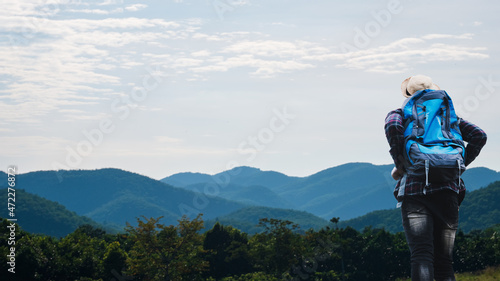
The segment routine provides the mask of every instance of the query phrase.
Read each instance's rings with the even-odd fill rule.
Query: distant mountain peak
[[[258,168],[247,166],[238,166],[226,171],[216,174],[217,175],[224,174],[222,173],[227,173],[231,175],[238,176],[251,176],[257,173],[262,172],[262,170]]]

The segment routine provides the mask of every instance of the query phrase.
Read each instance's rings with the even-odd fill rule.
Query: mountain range
[[[390,175],[393,165],[375,165],[368,163],[349,163],[327,169],[306,177],[290,177],[274,171],[263,171],[259,169],[250,167],[239,167],[213,175],[197,173],[180,173],[161,179],[162,182],[188,190],[202,192],[242,203],[262,206],[284,208],[306,211],[327,220],[333,217],[339,217],[343,220],[352,219],[376,210],[395,208],[396,201],[392,193],[395,182]],[[500,179],[500,173],[483,167],[468,169],[462,176],[470,192]]]
[[[392,186],[394,182],[390,177],[391,165],[378,166],[367,163],[350,163],[321,171],[308,177],[290,177],[274,171],[263,171],[259,169],[250,167],[239,167],[213,175],[194,173],[183,173],[172,175],[161,180],[162,182],[193,191],[210,193],[211,189],[217,191],[217,196],[231,200],[249,204],[271,207],[288,208],[306,211],[325,219],[329,219],[335,216],[347,219],[363,215],[370,211],[394,206],[394,199],[392,195]]]
[[[216,197],[209,199],[203,195],[169,185],[142,175],[117,169],[100,169],[98,170],[75,170],[65,171],[61,175],[54,171],[40,171],[17,175],[17,188],[61,204],[69,210],[92,219],[102,224],[117,227],[123,229],[127,222],[135,224],[137,218],[142,216],[151,217],[158,217],[163,216],[163,222],[169,224],[176,224],[183,214],[188,214],[193,218],[199,213],[205,213],[209,218],[226,214],[246,206],[244,204]]]
[[[203,213],[203,219],[209,224],[215,221],[228,222],[249,229],[255,226],[259,218],[266,217],[292,220],[301,218],[302,228],[317,228],[327,224],[329,219],[337,217],[344,221],[365,215],[374,211],[389,209],[394,209],[396,201],[391,193],[395,182],[389,175],[393,165],[375,165],[367,163],[349,163],[321,171],[306,177],[291,177],[275,171],[265,171],[250,167],[239,167],[213,175],[197,173],[180,173],[158,180],[127,171],[111,168],[94,170],[40,171],[17,175],[16,188],[48,200],[65,207],[67,211],[90,219],[105,226],[120,230],[128,223],[135,224],[138,217],[163,217],[162,222],[166,224],[175,224],[184,214],[193,219],[198,213]],[[463,177],[470,191],[478,189],[494,181],[500,180],[500,173],[486,168],[471,168],[464,173]],[[38,213],[42,214],[47,210],[39,209]],[[0,187],[6,187],[6,183],[0,183]],[[5,173],[0,173],[0,177],[6,177]]]

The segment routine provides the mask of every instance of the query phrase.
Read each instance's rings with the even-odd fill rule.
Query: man
[[[385,122],[385,133],[390,146],[390,152],[395,164],[392,174],[393,178],[398,181],[395,188],[394,194],[401,206],[403,226],[411,254],[411,276],[413,281],[420,280],[426,280],[451,281],[455,280],[453,266],[453,249],[455,237],[458,226],[458,209],[465,195],[465,185],[461,179],[447,182],[435,183],[426,183],[425,179],[410,176],[406,174],[404,154],[404,127],[403,112],[401,108],[391,111],[387,116]],[[475,125],[469,122],[459,118],[459,128],[463,139],[467,144],[465,148],[465,166],[469,165],[479,154],[487,139],[485,132]],[[414,94],[426,89],[435,90],[441,89],[428,77],[423,75],[415,75],[404,80],[401,86],[402,93],[405,98],[409,98]]]

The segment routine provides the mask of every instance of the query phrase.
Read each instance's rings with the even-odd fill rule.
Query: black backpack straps
[[[444,122],[443,122],[445,126],[444,125],[444,130],[442,130],[443,136],[449,139],[454,139],[454,137],[451,133],[451,116],[450,103],[447,96],[443,94],[443,103],[445,106],[445,114],[443,114]]]
[[[406,131],[406,130],[412,121],[412,120],[413,119],[409,118],[405,120],[404,123],[404,131]]]
[[[424,135],[425,131],[425,113],[426,109],[424,105],[422,104],[423,102],[423,98],[419,98],[415,100],[413,107],[413,117],[415,121],[414,120],[413,130],[414,130],[412,134],[416,137],[418,137]],[[423,112],[419,113],[418,108],[422,109],[422,111]]]

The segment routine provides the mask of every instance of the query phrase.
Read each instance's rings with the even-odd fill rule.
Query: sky
[[[500,126],[499,19],[500,5],[492,0],[464,1],[361,0],[357,1],[239,0],[151,0],[147,1],[103,0],[95,1],[71,0],[2,1],[0,17],[0,167],[15,165],[20,173],[42,170],[118,168],[159,179],[181,172],[217,173],[238,166],[247,166],[276,171],[292,176],[307,176],[328,168],[351,162],[392,163],[383,129],[385,116],[404,102],[399,86],[404,79],[415,74],[427,75],[451,96],[459,115],[483,128],[488,133],[488,142],[472,167],[483,166],[500,172]]]

